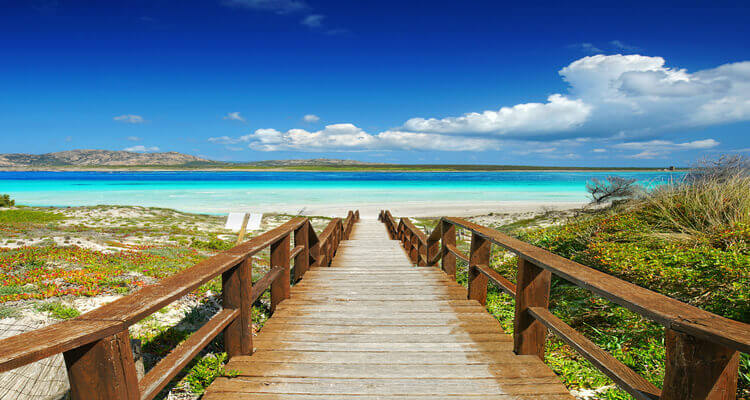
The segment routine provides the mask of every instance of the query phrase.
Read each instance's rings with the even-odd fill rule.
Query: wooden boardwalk
[[[234,378],[219,378],[210,386],[203,398],[207,400],[230,399],[357,399],[361,400],[380,399],[531,399],[552,400],[573,399],[554,373],[536,356],[514,354],[512,337],[503,333],[497,321],[476,301],[466,299],[466,289],[453,281],[436,267],[414,267],[397,240],[389,240],[384,224],[363,220],[355,225],[350,240],[342,242],[331,266],[309,270],[301,282],[291,289],[291,298],[280,303],[273,316],[254,340],[254,355],[232,357],[226,368],[240,373]]]

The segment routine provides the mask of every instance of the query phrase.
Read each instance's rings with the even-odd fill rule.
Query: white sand
[[[492,213],[512,214],[547,211],[552,210],[558,211],[579,208],[586,204],[585,202],[549,202],[537,201],[533,202],[525,201],[485,202],[445,202],[416,201],[385,204],[356,204],[349,206],[344,205],[316,206],[303,208],[299,207],[293,207],[277,206],[273,212],[296,214],[302,211],[301,215],[339,216],[345,216],[348,210],[359,209],[361,217],[367,219],[376,218],[381,209],[389,209],[394,216],[427,217],[453,216],[462,217],[481,215]]]

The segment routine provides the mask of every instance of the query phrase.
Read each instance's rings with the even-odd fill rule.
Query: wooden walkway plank
[[[238,376],[218,378],[208,389],[203,400],[242,399],[280,400],[407,399],[569,400],[573,398],[550,369],[534,356],[519,356],[513,353],[513,341],[479,302],[467,299],[466,290],[435,267],[414,267],[399,242],[388,238],[385,226],[375,221],[359,221],[354,227],[349,239],[342,242],[330,266],[309,270],[301,282],[291,289],[291,297],[279,303],[276,311],[253,341],[255,352],[252,356],[238,356],[231,359],[225,369],[238,372]]]

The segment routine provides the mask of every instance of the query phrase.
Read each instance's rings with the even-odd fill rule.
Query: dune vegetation
[[[746,159],[735,157],[701,164],[682,180],[616,202],[608,207],[581,211],[577,215],[541,228],[536,220],[495,227],[512,235],[562,256],[711,312],[750,324],[750,191],[750,166]],[[663,327],[561,279],[553,279],[550,308],[559,317],[656,385],[662,386],[665,352]],[[600,399],[627,399],[631,397],[559,339],[549,336],[547,346],[546,361],[571,388]],[[508,333],[513,331],[514,299],[491,287],[488,296],[488,308],[500,321]],[[505,277],[515,281],[516,257],[496,248],[492,257],[493,267]],[[750,399],[750,357],[742,353],[738,393],[740,399]],[[466,284],[465,264],[457,280]],[[468,250],[468,236],[461,236],[463,249]]]

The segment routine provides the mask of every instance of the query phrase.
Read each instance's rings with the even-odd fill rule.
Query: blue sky
[[[40,153],[80,148],[145,151],[178,151],[219,160],[247,161],[269,159],[326,157],[402,163],[487,163],[491,164],[645,166],[686,165],[696,158],[730,152],[748,152],[750,140],[750,9],[741,2],[690,2],[631,2],[628,8],[600,7],[601,2],[569,4],[561,2],[504,2],[257,0],[170,0],[115,2],[32,0],[0,3],[0,152]]]

